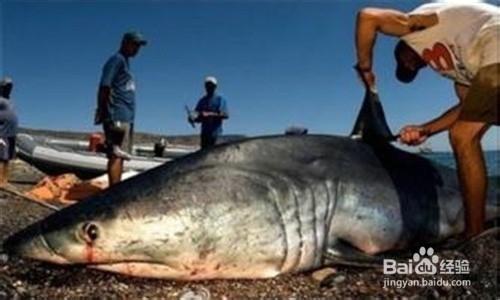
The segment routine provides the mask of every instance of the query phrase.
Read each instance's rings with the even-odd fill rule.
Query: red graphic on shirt
[[[427,48],[423,50],[422,56],[423,60],[429,64],[434,68],[439,71],[446,71],[453,70],[454,68],[453,60],[452,55],[446,46],[439,42],[433,45],[432,49]]]

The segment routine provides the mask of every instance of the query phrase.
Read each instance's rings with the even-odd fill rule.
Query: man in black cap
[[[401,38],[394,49],[397,63],[396,77],[401,81],[407,83],[413,81],[420,69],[429,66],[444,76],[453,80],[459,103],[437,118],[423,124],[405,126],[399,133],[401,142],[410,145],[422,144],[428,137],[448,129],[450,140],[455,156],[465,209],[466,238],[480,234],[484,227],[487,184],[486,169],[481,146],[481,139],[490,126],[500,124],[498,109],[500,105],[500,57],[498,53],[498,33],[500,29],[500,15],[497,7],[484,3],[462,4],[430,3],[418,7],[409,13],[389,9],[365,8],[358,13],[356,28],[357,69],[361,78],[369,88],[375,89],[375,76],[372,70],[373,47],[378,32]]]
[[[134,78],[130,70],[129,58],[136,56],[140,48],[148,43],[139,32],[132,31],[124,34],[122,40],[120,50],[115,54],[109,58],[103,68],[97,99],[98,105],[95,118],[95,124],[102,124],[104,129],[108,159],[108,164],[107,168],[110,186],[120,181],[123,168],[123,161],[130,159],[130,155],[133,143],[133,129],[135,114],[135,85]]]
[[[13,88],[13,82],[9,77],[5,77],[0,82],[0,187],[4,187],[8,183],[9,163],[15,156],[15,148],[18,120],[11,101],[10,98],[11,92]]]

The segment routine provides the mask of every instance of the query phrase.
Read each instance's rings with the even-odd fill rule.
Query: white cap
[[[217,79],[213,76],[207,76],[205,79],[205,83],[211,83],[215,85],[217,85]]]
[[[9,77],[5,77],[1,79],[0,82],[0,86],[3,86],[8,85],[13,83],[12,79]]]

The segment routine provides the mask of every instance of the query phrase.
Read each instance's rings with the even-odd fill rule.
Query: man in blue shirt
[[[10,95],[13,88],[13,81],[7,77],[0,81],[0,187],[4,187],[8,183],[9,161],[13,159],[15,154],[15,146],[18,122],[17,116],[15,112],[11,101],[10,100]]]
[[[195,116],[189,116],[189,121],[201,123],[201,134],[200,138],[201,148],[204,149],[208,148],[216,144],[218,138],[222,133],[222,126],[223,120],[229,118],[227,107],[226,100],[215,92],[217,85],[217,78],[210,76],[205,79],[205,85],[206,95],[199,100],[195,109]]]
[[[96,111],[95,124],[102,124],[104,129],[108,159],[108,165],[107,167],[110,185],[114,184],[120,181],[123,168],[123,160],[131,159],[129,154],[132,149],[133,127],[135,115],[135,84],[133,76],[130,71],[129,58],[136,56],[140,48],[148,43],[139,32],[127,32],[123,36],[119,52],[110,57],[103,68],[98,94],[98,107]]]

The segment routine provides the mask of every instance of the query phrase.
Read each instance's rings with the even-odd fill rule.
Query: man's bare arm
[[[108,105],[107,105],[110,100],[111,92],[111,88],[106,86],[100,86],[98,92],[97,98],[98,104],[97,112],[98,116],[96,116],[96,120],[99,119],[102,123],[102,120],[106,118],[108,114],[107,107],[108,109]]]
[[[417,145],[425,141],[428,137],[449,129],[457,120],[460,114],[463,101],[468,93],[468,86],[455,83],[455,90],[456,94],[459,99],[459,103],[452,107],[437,118],[419,126],[411,125],[406,126],[401,129],[399,135],[402,142],[409,145]]]
[[[387,35],[400,37],[411,32],[409,21],[409,17],[404,13],[396,10],[372,8],[365,8],[358,12],[357,18],[355,38],[358,63],[358,67],[364,70],[371,70],[372,66],[373,49],[378,31]]]
[[[455,82],[454,86],[456,94],[459,100],[458,104],[452,107],[436,119],[430,121],[422,126],[427,130],[429,135],[433,135],[448,129],[455,123],[459,116],[461,110],[462,104],[467,94],[468,90],[468,86],[463,85]]]

